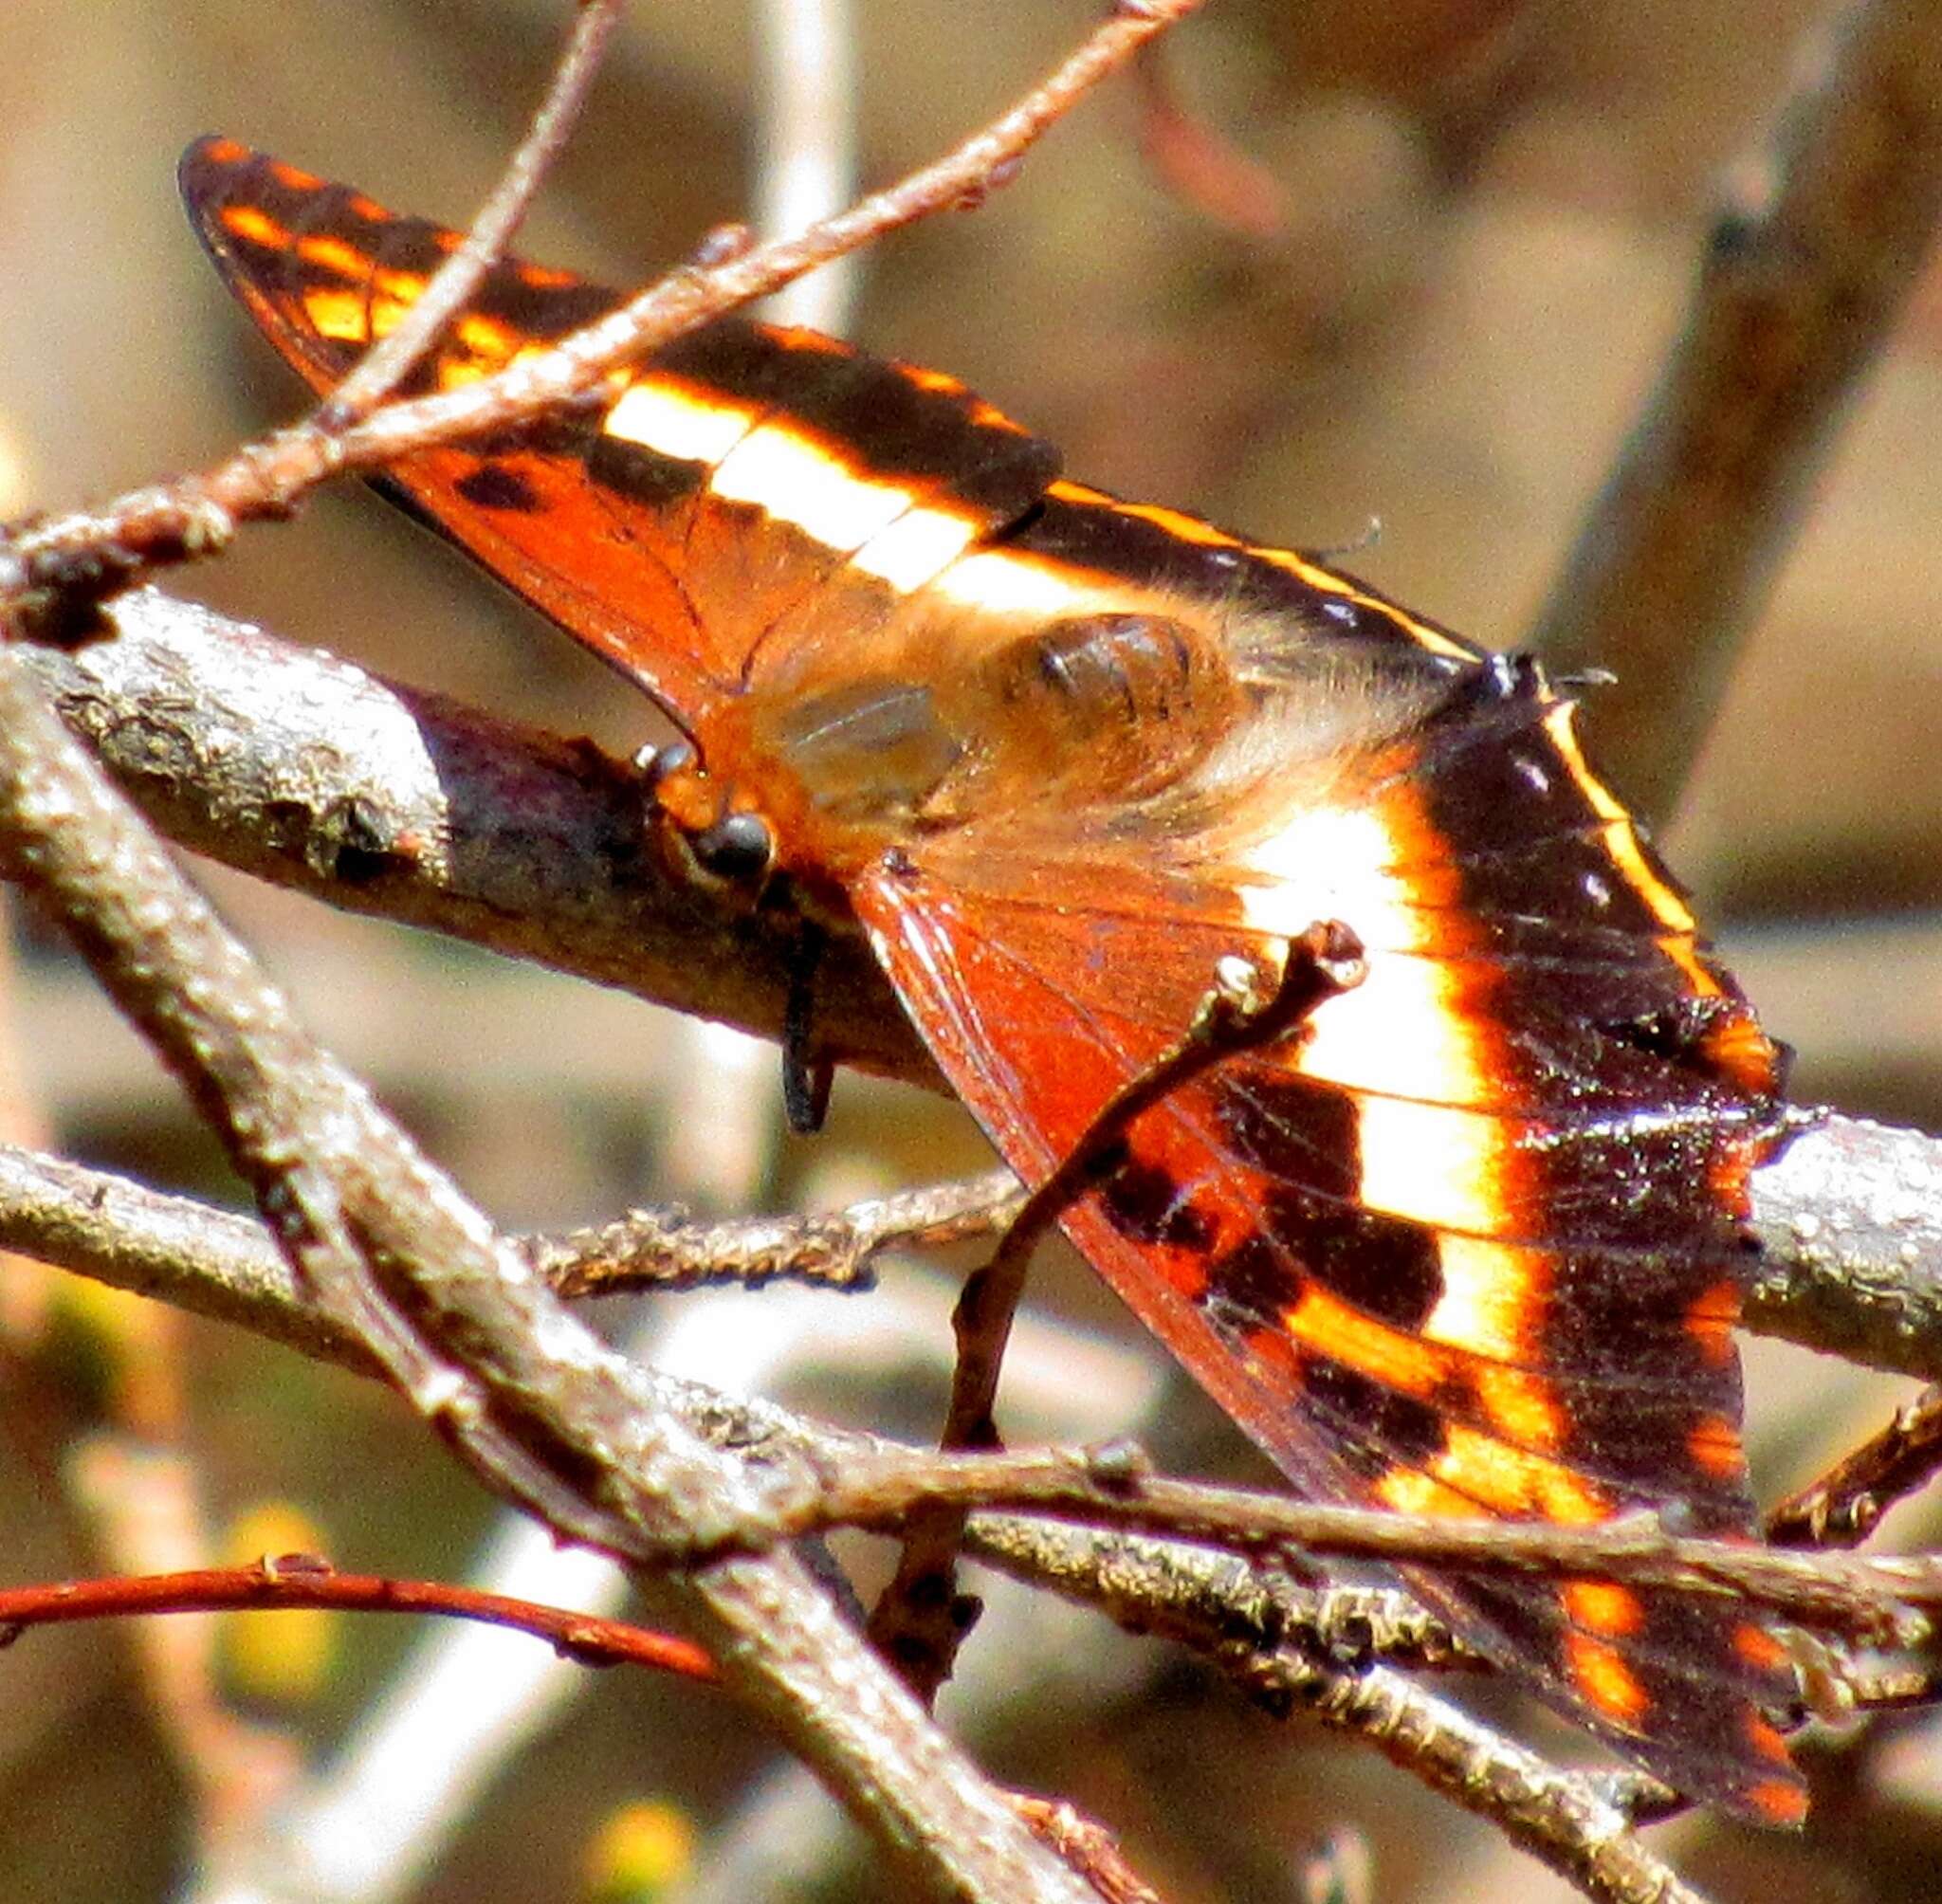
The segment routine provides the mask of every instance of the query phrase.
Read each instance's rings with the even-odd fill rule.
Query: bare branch
[[[509,159],[488,199],[466,231],[458,248],[443,264],[391,333],[376,343],[333,391],[317,420],[325,429],[338,430],[363,417],[393,394],[454,316],[467,304],[515,235],[541,182],[577,125],[587,95],[622,12],[622,0],[578,0],[568,37],[527,136]]]
[[[330,476],[376,470],[421,449],[508,429],[595,389],[611,372],[702,322],[772,291],[917,219],[981,200],[1049,128],[1147,43],[1196,9],[1202,0],[1128,0],[1022,101],[937,161],[800,234],[675,274],[553,348],[462,388],[391,405],[340,431],[315,418],[253,445],[206,475],[137,491],[105,507],[24,524],[0,544],[0,595],[28,626],[41,618],[70,632],[82,606],[164,564],[203,558],[225,547],[242,522],[284,517],[306,491]]]
[[[1904,0],[1860,0],[1832,40],[1819,42],[1773,150],[1746,162],[1731,178],[1731,201],[1714,223],[1682,338],[1529,638],[1558,671],[1613,668],[1619,679],[1594,704],[1599,757],[1629,801],[1645,815],[1664,817],[1713,718],[1744,633],[1757,615],[1858,378],[1880,347],[1929,251],[1942,202],[1942,10]]]
[[[423,1614],[473,1620],[530,1633],[573,1657],[594,1665],[634,1664],[705,1681],[718,1678],[715,1663],[704,1650],[679,1638],[630,1624],[444,1583],[344,1573],[314,1555],[284,1555],[249,1565],[0,1589],[0,1643],[10,1644],[29,1627],[135,1615],[295,1608]]]

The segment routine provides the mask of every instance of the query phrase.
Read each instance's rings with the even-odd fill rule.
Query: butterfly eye
[[[727,815],[692,836],[689,846],[697,864],[713,877],[738,884],[755,881],[767,871],[774,858],[775,839],[768,822],[757,813],[739,811]]]

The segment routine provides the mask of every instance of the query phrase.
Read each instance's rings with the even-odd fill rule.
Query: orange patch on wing
[[[1449,1355],[1411,1335],[1376,1322],[1323,1289],[1310,1285],[1295,1306],[1282,1314],[1283,1327],[1299,1343],[1395,1390],[1421,1400],[1430,1397],[1450,1371]]]
[[[1507,1437],[1527,1449],[1553,1452],[1564,1439],[1570,1424],[1546,1379],[1530,1370],[1485,1364],[1472,1370],[1472,1384],[1479,1404],[1493,1425]]]
[[[1696,1467],[1705,1473],[1722,1479],[1732,1480],[1740,1474],[1744,1460],[1743,1447],[1738,1430],[1731,1420],[1721,1416],[1703,1417],[1689,1432],[1686,1443],[1688,1452]]]
[[[379,293],[403,304],[414,302],[423,293],[429,281],[424,274],[394,269],[390,269],[375,273],[374,284]]]
[[[1735,1085],[1754,1095],[1770,1093],[1778,1087],[1778,1051],[1750,1012],[1740,1012],[1721,1020],[1707,1031],[1699,1043],[1702,1053],[1720,1068]]]
[[[202,156],[212,163],[223,165],[232,165],[251,156],[250,149],[240,142],[227,137],[215,137],[205,141],[201,148]]]
[[[981,427],[1021,436],[1029,435],[1030,431],[1021,424],[991,403],[980,399],[973,402],[969,412],[974,423]]]
[[[1427,1464],[1434,1476],[1481,1504],[1481,1510],[1506,1518],[1534,1518],[1564,1525],[1585,1525],[1606,1519],[1611,1506],[1602,1490],[1568,1468],[1542,1455],[1511,1446],[1481,1431],[1453,1422],[1446,1426],[1446,1447]]]
[[[321,189],[324,183],[322,179],[283,160],[270,160],[267,165],[272,177],[282,186],[290,191],[307,192]]]
[[[316,288],[306,292],[302,300],[307,320],[319,335],[334,342],[359,343],[367,341],[371,334],[371,313],[363,293],[358,291]]]
[[[1180,540],[1206,546],[1234,547],[1241,546],[1237,539],[1195,517],[1159,505],[1115,503],[1115,512],[1154,523]]]
[[[1634,1729],[1651,1707],[1650,1695],[1612,1644],[1587,1634],[1574,1631],[1566,1634],[1565,1641],[1566,1662],[1577,1690],[1593,1708],[1620,1726]]]
[[[1475,1519],[1483,1516],[1477,1503],[1417,1469],[1397,1468],[1383,1476],[1372,1488],[1373,1496],[1382,1504],[1398,1512],[1454,1518]]]
[[[1743,1730],[1753,1750],[1762,1756],[1781,1765],[1791,1766],[1791,1758],[1786,1740],[1777,1728],[1756,1710],[1750,1709],[1743,1716]]]
[[[1638,893],[1674,938],[1660,943],[1703,997],[1719,997],[1722,986],[1698,960],[1690,943],[1697,923],[1682,898],[1648,862],[1629,813],[1589,767],[1575,732],[1573,704],[1560,701],[1546,717],[1544,724],[1579,790],[1605,826],[1605,845]]]
[[[1727,1280],[1710,1286],[1688,1305],[1682,1326],[1685,1332],[1695,1343],[1710,1366],[1721,1367],[1731,1364],[1734,1351],[1731,1332],[1739,1318],[1740,1299],[1738,1289]]]
[[[1644,1608],[1636,1592],[1613,1581],[1573,1580],[1561,1584],[1560,1592],[1566,1615],[1574,1624],[1607,1638],[1623,1638],[1640,1630],[1645,1619]]]
[[[1760,1671],[1779,1671],[1790,1664],[1790,1654],[1773,1635],[1748,1620],[1735,1625],[1731,1634],[1732,1650],[1746,1663]]]
[[[468,350],[481,357],[503,360],[510,357],[520,344],[520,335],[509,326],[498,320],[474,312],[462,314],[454,322],[453,332],[458,340]]]
[[[221,225],[233,235],[262,247],[277,249],[288,248],[292,236],[286,229],[266,212],[255,207],[244,205],[230,205],[223,208],[219,214]]]
[[[368,255],[344,240],[325,234],[310,234],[297,240],[296,252],[305,263],[331,270],[345,278],[361,279],[371,264]]]
[[[1783,1780],[1758,1783],[1745,1792],[1746,1803],[1768,1822],[1777,1826],[1793,1826],[1804,1822],[1808,1813],[1807,1794],[1797,1785]]]

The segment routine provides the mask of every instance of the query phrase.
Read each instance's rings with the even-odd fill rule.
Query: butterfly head
[[[685,882],[719,894],[741,892],[759,900],[777,867],[777,833],[766,815],[709,773],[692,744],[683,741],[655,751],[647,761],[647,783],[650,803],[650,833],[665,866]]]

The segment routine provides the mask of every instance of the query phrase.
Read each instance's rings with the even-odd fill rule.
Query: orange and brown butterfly
[[[730,319],[682,339],[633,371],[603,405],[398,463],[389,482],[491,571],[650,692],[695,745],[658,796],[720,866],[745,857],[798,907],[865,932],[937,1063],[1027,1183],[1044,1181],[1119,1092],[1164,1059],[1237,958],[1270,975],[1311,925],[1340,920],[1364,944],[1366,975],[1279,1041],[1231,1052],[1129,1122],[1064,1228],[1127,1304],[1307,1495],[1420,1512],[1585,1524],[1652,1509],[1684,1530],[1737,1535],[1750,1526],[1733,1326],[1748,1259],[1747,1181],[1780,1131],[1779,1054],[1699,936],[1683,895],[1579,750],[1571,705],[1530,661],[1488,653],[1318,561],[1062,479],[1055,451],[947,375],[871,359],[828,338]],[[1508,1577],[1415,1583],[1487,1654],[1680,1790],[1771,1823],[1798,1821],[1805,1799],[1769,1711],[1793,1696],[1786,1653],[1764,1624],[1724,1601]],[[192,148],[180,175],[199,232],[234,292],[312,386],[327,390],[417,296],[453,237],[226,139]],[[563,273],[503,261],[416,378],[418,389],[474,380],[612,308],[614,296]]]

